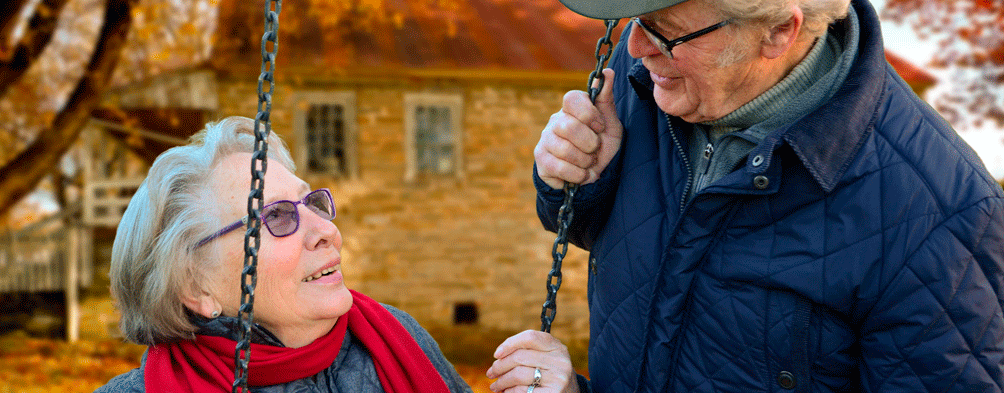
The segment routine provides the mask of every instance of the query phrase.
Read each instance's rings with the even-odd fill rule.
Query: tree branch
[[[8,60],[10,48],[8,45],[14,29],[20,19],[19,17],[28,0],[7,0],[6,9],[11,11],[0,15],[0,60]]]
[[[77,139],[90,116],[90,112],[99,104],[103,90],[107,87],[119,58],[132,22],[131,10],[139,0],[108,0],[105,13],[105,22],[100,33],[97,44],[83,77],[79,80],[62,111],[58,114],[49,128],[42,131],[36,139],[24,150],[0,169],[0,216],[5,215],[14,203],[32,191]]]
[[[38,57],[49,43],[58,23],[60,12],[69,0],[43,0],[36,8],[27,26],[25,34],[10,48],[6,47],[6,43],[12,34],[17,21],[19,12],[14,13],[2,21],[3,25],[0,31],[0,81],[0,96],[4,95],[10,85],[21,77]],[[23,4],[27,0],[18,0],[15,2]]]

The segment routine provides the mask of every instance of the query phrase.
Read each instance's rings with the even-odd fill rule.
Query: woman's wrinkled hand
[[[533,382],[535,370],[539,368],[540,376],[539,384],[533,388],[533,393],[579,393],[576,374],[572,366],[567,347],[552,335],[540,331],[526,330],[505,340],[494,353],[496,360],[485,375],[491,379],[497,379],[489,388],[494,392],[517,393],[526,393]]]

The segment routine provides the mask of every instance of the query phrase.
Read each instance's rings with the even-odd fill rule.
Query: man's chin
[[[681,94],[672,94],[665,90],[662,90],[657,87],[654,93],[656,105],[664,112],[671,116],[677,117],[689,123],[697,123],[708,122],[717,119],[716,117],[708,116],[700,112],[699,107],[693,104]]]
[[[680,94],[674,94],[657,87],[654,93],[654,98],[657,106],[664,112],[672,116],[681,118],[689,122],[688,118],[696,115],[696,109],[682,98]]]

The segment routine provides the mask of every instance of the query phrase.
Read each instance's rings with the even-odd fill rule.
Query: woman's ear
[[[198,295],[194,295],[189,292],[183,295],[182,301],[183,305],[193,312],[207,318],[217,318],[222,310],[222,306],[220,304],[213,296],[208,293],[200,290]]]
[[[804,20],[804,16],[800,7],[796,4],[792,4],[792,16],[786,21],[778,25],[771,27],[767,32],[761,44],[761,56],[770,59],[775,59],[781,57],[792,47],[799,37]]]

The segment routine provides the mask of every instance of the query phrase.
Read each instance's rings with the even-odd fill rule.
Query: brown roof
[[[300,67],[331,71],[407,69],[490,69],[512,71],[528,71],[587,72],[595,68],[595,44],[605,31],[604,22],[583,17],[568,10],[556,0],[386,0],[381,11],[351,19],[330,20],[315,2],[284,3],[281,13],[277,68]],[[217,70],[232,70],[236,67],[260,69],[260,40],[263,22],[261,5],[257,1],[221,0],[220,20],[216,30],[216,47],[212,62]],[[623,27],[623,22],[614,33],[614,42]],[[450,6],[450,10],[437,8],[436,4]]]
[[[563,72],[586,73],[595,68],[595,44],[605,31],[604,22],[583,17],[569,10],[556,0],[384,0],[382,10],[350,18],[321,1],[287,2],[281,10],[277,69],[294,74],[378,74],[389,71],[427,69],[478,72],[491,69],[519,73]],[[213,55],[210,62],[219,71],[257,75],[261,65],[260,43],[263,27],[262,7],[259,1],[221,0]],[[888,51],[887,60],[912,87],[921,91],[937,82],[933,76]],[[622,20],[612,37],[615,43],[627,21]],[[330,15],[342,15],[337,20]]]

